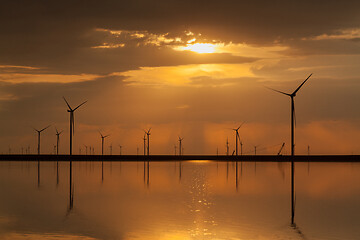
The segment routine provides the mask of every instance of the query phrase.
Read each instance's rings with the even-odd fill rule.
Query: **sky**
[[[311,77],[298,93],[295,99],[296,121],[295,154],[322,154],[360,154],[360,114],[358,106],[360,102],[360,28],[359,1],[228,1],[171,0],[145,1],[94,1],[47,1],[3,0],[0,15],[0,153],[22,153],[29,147],[34,154],[37,146],[37,134],[32,128],[40,129],[52,125],[41,134],[43,155],[53,153],[56,142],[55,128],[62,131],[59,150],[66,155],[69,151],[69,115],[63,97],[74,107],[87,100],[75,113],[74,153],[85,153],[85,146],[93,146],[96,154],[101,152],[100,132],[111,135],[105,140],[105,153],[119,154],[121,144],[123,154],[142,154],[144,130],[151,127],[150,154],[173,154],[180,135],[183,139],[184,154],[225,154],[227,138],[231,154],[235,146],[234,128],[245,122],[239,131],[245,154],[253,154],[256,145],[258,154],[276,154],[285,141],[284,154],[290,154],[290,98],[272,91],[268,87],[290,93],[313,72]]]

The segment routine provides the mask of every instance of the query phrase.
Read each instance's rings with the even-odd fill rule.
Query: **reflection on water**
[[[276,163],[222,162],[113,162],[102,162],[0,162],[0,239],[167,239],[360,239],[359,219],[360,209],[360,164],[354,163]]]

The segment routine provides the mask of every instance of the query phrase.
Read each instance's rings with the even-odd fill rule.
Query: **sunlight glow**
[[[197,43],[193,44],[187,44],[187,46],[183,47],[179,47],[178,50],[187,50],[199,53],[212,53],[216,52],[217,45],[209,43]]]

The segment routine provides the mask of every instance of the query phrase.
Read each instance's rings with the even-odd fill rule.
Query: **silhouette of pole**
[[[146,132],[145,132],[143,140],[144,149],[143,153],[144,151],[144,157],[146,154]]]
[[[150,134],[148,134],[147,137],[147,154],[149,157],[149,150],[150,148],[149,143],[151,142],[149,140],[150,136],[149,138]]]
[[[40,155],[40,131],[38,131],[38,155]]]
[[[294,156],[295,152],[295,146],[294,133],[295,117],[294,119],[295,111],[294,101],[294,97],[295,96],[291,95],[291,156]]]

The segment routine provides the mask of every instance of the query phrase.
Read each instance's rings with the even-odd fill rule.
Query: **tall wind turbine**
[[[103,156],[104,144],[104,139],[110,135],[107,135],[103,136],[101,132],[99,132],[101,136],[102,144],[102,151],[101,152]]]
[[[181,157],[182,153],[182,140],[184,139],[179,136],[178,138],[179,142],[179,154]]]
[[[295,115],[295,106],[294,99],[297,93],[300,89],[305,83],[312,75],[312,72],[295,90],[295,91],[290,94],[277,90],[269,88],[272,90],[285,95],[289,96],[291,99],[291,156],[294,156],[295,147],[294,138],[294,127],[296,122]]]
[[[149,152],[150,146],[149,145],[150,141],[149,141],[151,133],[150,135],[150,132],[151,128],[150,127],[148,131],[146,131],[144,130],[145,133],[147,137],[147,154],[149,157]],[[145,137],[144,138],[145,140]]]
[[[235,135],[236,139],[236,143],[235,152],[236,156],[238,156],[238,141],[240,138],[239,132],[238,132],[241,127],[244,123],[244,121],[238,128],[234,129],[232,130],[234,130],[236,134]]]
[[[50,125],[40,130],[38,130],[34,128],[34,130],[38,132],[38,153],[40,156],[40,138],[41,132],[45,130],[49,127],[50,127]]]
[[[312,72],[295,90],[295,91],[291,94],[269,88],[272,90],[285,95],[289,96],[291,99],[291,156],[294,156],[295,145],[294,142],[294,135],[295,115],[295,109],[294,98],[296,94],[305,83],[312,75]],[[294,186],[294,160],[292,157],[291,166],[291,208],[292,216],[291,220],[292,224],[294,223],[295,205]]]
[[[60,136],[59,138],[60,135],[63,131],[58,132],[57,128],[55,128],[56,130],[57,142],[56,149],[56,153],[58,156],[59,152],[59,146]]]
[[[72,136],[74,135],[75,129],[75,128],[74,111],[78,109],[81,106],[87,102],[87,101],[84,102],[79,105],[75,108],[73,110],[65,98],[64,96],[63,98],[66,103],[68,107],[68,110],[67,110],[70,114],[70,149],[69,154],[72,155]]]

